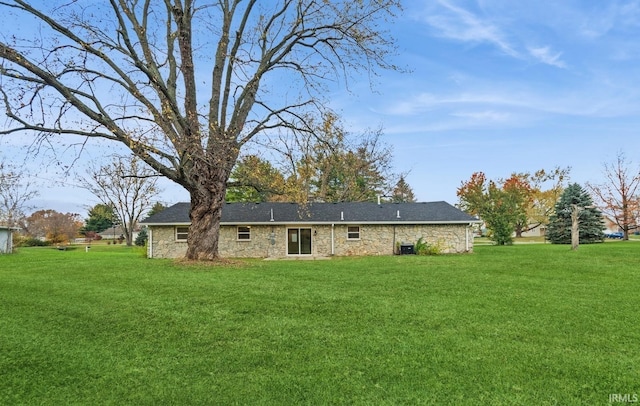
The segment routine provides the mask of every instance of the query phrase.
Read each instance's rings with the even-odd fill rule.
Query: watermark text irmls
[[[629,394],[631,393],[620,394],[622,393],[612,393],[610,394],[609,395],[609,403],[638,403],[639,401],[639,397],[637,393]]]

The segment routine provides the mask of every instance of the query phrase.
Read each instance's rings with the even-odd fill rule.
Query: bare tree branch
[[[127,245],[132,245],[134,229],[143,214],[152,207],[152,200],[159,192],[157,185],[157,174],[134,156],[125,158],[121,157],[115,158],[112,163],[91,170],[87,177],[79,179],[81,185],[95,195],[105,204],[113,207],[124,230]]]
[[[623,233],[625,240],[628,240],[629,232],[638,228],[640,222],[639,211],[640,203],[640,167],[632,169],[632,163],[628,161],[624,152],[620,151],[617,155],[614,163],[603,163],[603,173],[607,181],[601,184],[587,184],[588,188],[593,192],[597,199],[598,206],[605,215],[616,224]]]
[[[320,0],[199,0],[197,8],[195,0],[110,0],[106,2],[48,2],[37,5],[23,0],[0,0],[0,18],[27,18],[38,22],[39,37],[22,38],[16,33],[7,33],[0,42],[0,87],[5,114],[10,124],[0,135],[18,136],[23,130],[43,135],[73,135],[104,138],[121,143],[157,172],[186,188],[191,196],[192,233],[189,238],[189,258],[216,259],[219,222],[228,178],[243,146],[258,135],[275,130],[312,134],[314,130],[306,118],[329,113],[325,97],[328,86],[348,82],[352,73],[373,75],[376,69],[398,69],[387,61],[394,48],[388,33],[379,30],[379,21],[393,16],[400,9],[399,0],[326,1]]]

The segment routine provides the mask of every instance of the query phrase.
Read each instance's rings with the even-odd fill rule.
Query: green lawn
[[[0,404],[80,405],[241,404],[253,405],[398,404],[586,405],[609,404],[609,394],[640,394],[639,242],[607,242],[570,251],[567,246],[528,244],[505,247],[481,246],[471,255],[426,257],[406,256],[363,258],[339,258],[327,261],[250,261],[215,267],[177,265],[172,261],[144,259],[139,249],[109,246],[63,251],[47,248],[20,249],[17,254],[0,256]]]

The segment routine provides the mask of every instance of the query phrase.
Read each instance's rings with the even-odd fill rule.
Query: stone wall
[[[422,237],[423,241],[431,245],[437,245],[442,253],[458,253],[467,252],[467,244],[470,252],[473,242],[471,234],[466,225],[364,225],[360,226],[360,240],[347,240],[347,225],[335,226],[335,254],[339,256],[362,255],[391,255],[395,253],[397,245],[403,243],[414,244]],[[466,238],[469,231],[469,239]]]
[[[360,225],[360,238],[352,240],[347,238],[348,225],[341,224],[333,226],[333,252],[332,248],[332,225],[306,226],[295,226],[302,228],[312,228],[312,256],[320,257],[333,255],[342,256],[365,255],[394,255],[397,245],[403,243],[414,244],[421,238],[430,245],[437,245],[442,253],[461,253],[473,250],[473,237],[470,229],[465,225]],[[251,240],[237,240],[237,226],[221,226],[219,248],[219,252],[222,257],[269,258],[287,257],[287,227],[283,225],[251,226]],[[175,227],[160,227],[154,226],[152,232],[153,240],[150,245],[149,252],[153,251],[153,258],[177,258],[186,255],[187,243],[175,241]]]
[[[151,226],[150,240],[147,249],[147,256],[157,258],[179,258],[185,256],[187,249],[187,242],[176,241],[175,234],[175,226]]]
[[[251,240],[237,240],[237,226],[221,226],[219,248],[219,252],[222,257],[257,258],[283,257],[286,256],[286,227],[277,225],[273,226],[251,226]]]

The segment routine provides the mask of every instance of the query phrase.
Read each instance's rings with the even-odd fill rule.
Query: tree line
[[[399,202],[415,202],[415,194],[405,178],[406,174],[393,173],[393,157],[392,148],[381,140],[382,129],[355,135],[345,132],[336,115],[330,114],[325,116],[312,135],[272,139],[262,144],[263,149],[272,157],[267,159],[255,154],[246,155],[240,158],[231,173],[225,197],[226,202],[254,202],[275,201],[304,203],[315,202],[374,202],[381,197],[384,201]]]
[[[544,225],[547,227],[546,238],[552,242],[563,243],[571,243],[571,227],[579,222],[580,240],[585,243],[602,241],[604,237],[604,218],[610,219],[623,235],[623,239],[628,240],[630,232],[638,230],[640,223],[640,196],[638,188],[640,184],[640,168],[635,168],[623,152],[619,152],[614,163],[604,163],[603,173],[608,182],[600,184],[589,183],[584,187],[576,183],[568,184],[570,168],[555,168],[549,171],[542,169],[532,173],[514,173],[507,179],[489,180],[483,172],[475,172],[468,181],[463,181],[457,191],[460,208],[482,219],[489,231],[489,237],[498,245],[512,244],[514,237],[521,237],[523,233]]]
[[[246,155],[235,164],[225,198],[229,202],[256,202],[275,201],[302,202],[375,201],[382,196],[383,201],[398,202],[414,202],[415,196],[405,177],[392,172],[392,150],[380,138],[381,130],[357,136],[348,135],[340,126],[335,115],[325,119],[322,137],[308,137],[281,149],[271,149],[275,164],[257,155]],[[77,179],[79,185],[89,191],[101,202],[89,208],[87,218],[83,220],[76,213],[61,213],[50,209],[38,210],[28,215],[28,202],[39,194],[35,185],[27,181],[29,173],[4,163],[0,163],[0,223],[20,228],[20,234],[36,245],[40,239],[53,244],[65,243],[81,236],[88,240],[99,239],[99,233],[117,225],[120,231],[112,236],[132,246],[140,220],[163,209],[164,205],[154,200],[160,191],[155,172],[139,159],[132,155],[125,157],[117,156],[104,165],[86,168],[85,175]]]
[[[153,200],[160,191],[157,185],[157,176],[141,161],[134,156],[116,157],[110,162],[101,166],[87,169],[87,175],[78,179],[80,186],[92,192],[95,197],[102,202],[89,209],[89,216],[85,221],[76,213],[63,213],[50,209],[41,209],[28,214],[31,209],[30,201],[39,195],[37,185],[31,181],[30,174],[25,170],[4,162],[0,162],[0,224],[19,229],[19,234],[35,243],[38,239],[49,243],[58,244],[69,242],[81,235],[90,240],[96,238],[96,234],[116,225],[120,226],[122,231],[118,236],[128,245],[132,245],[134,232],[143,215],[147,214],[150,210],[158,209],[158,203],[153,204]]]

